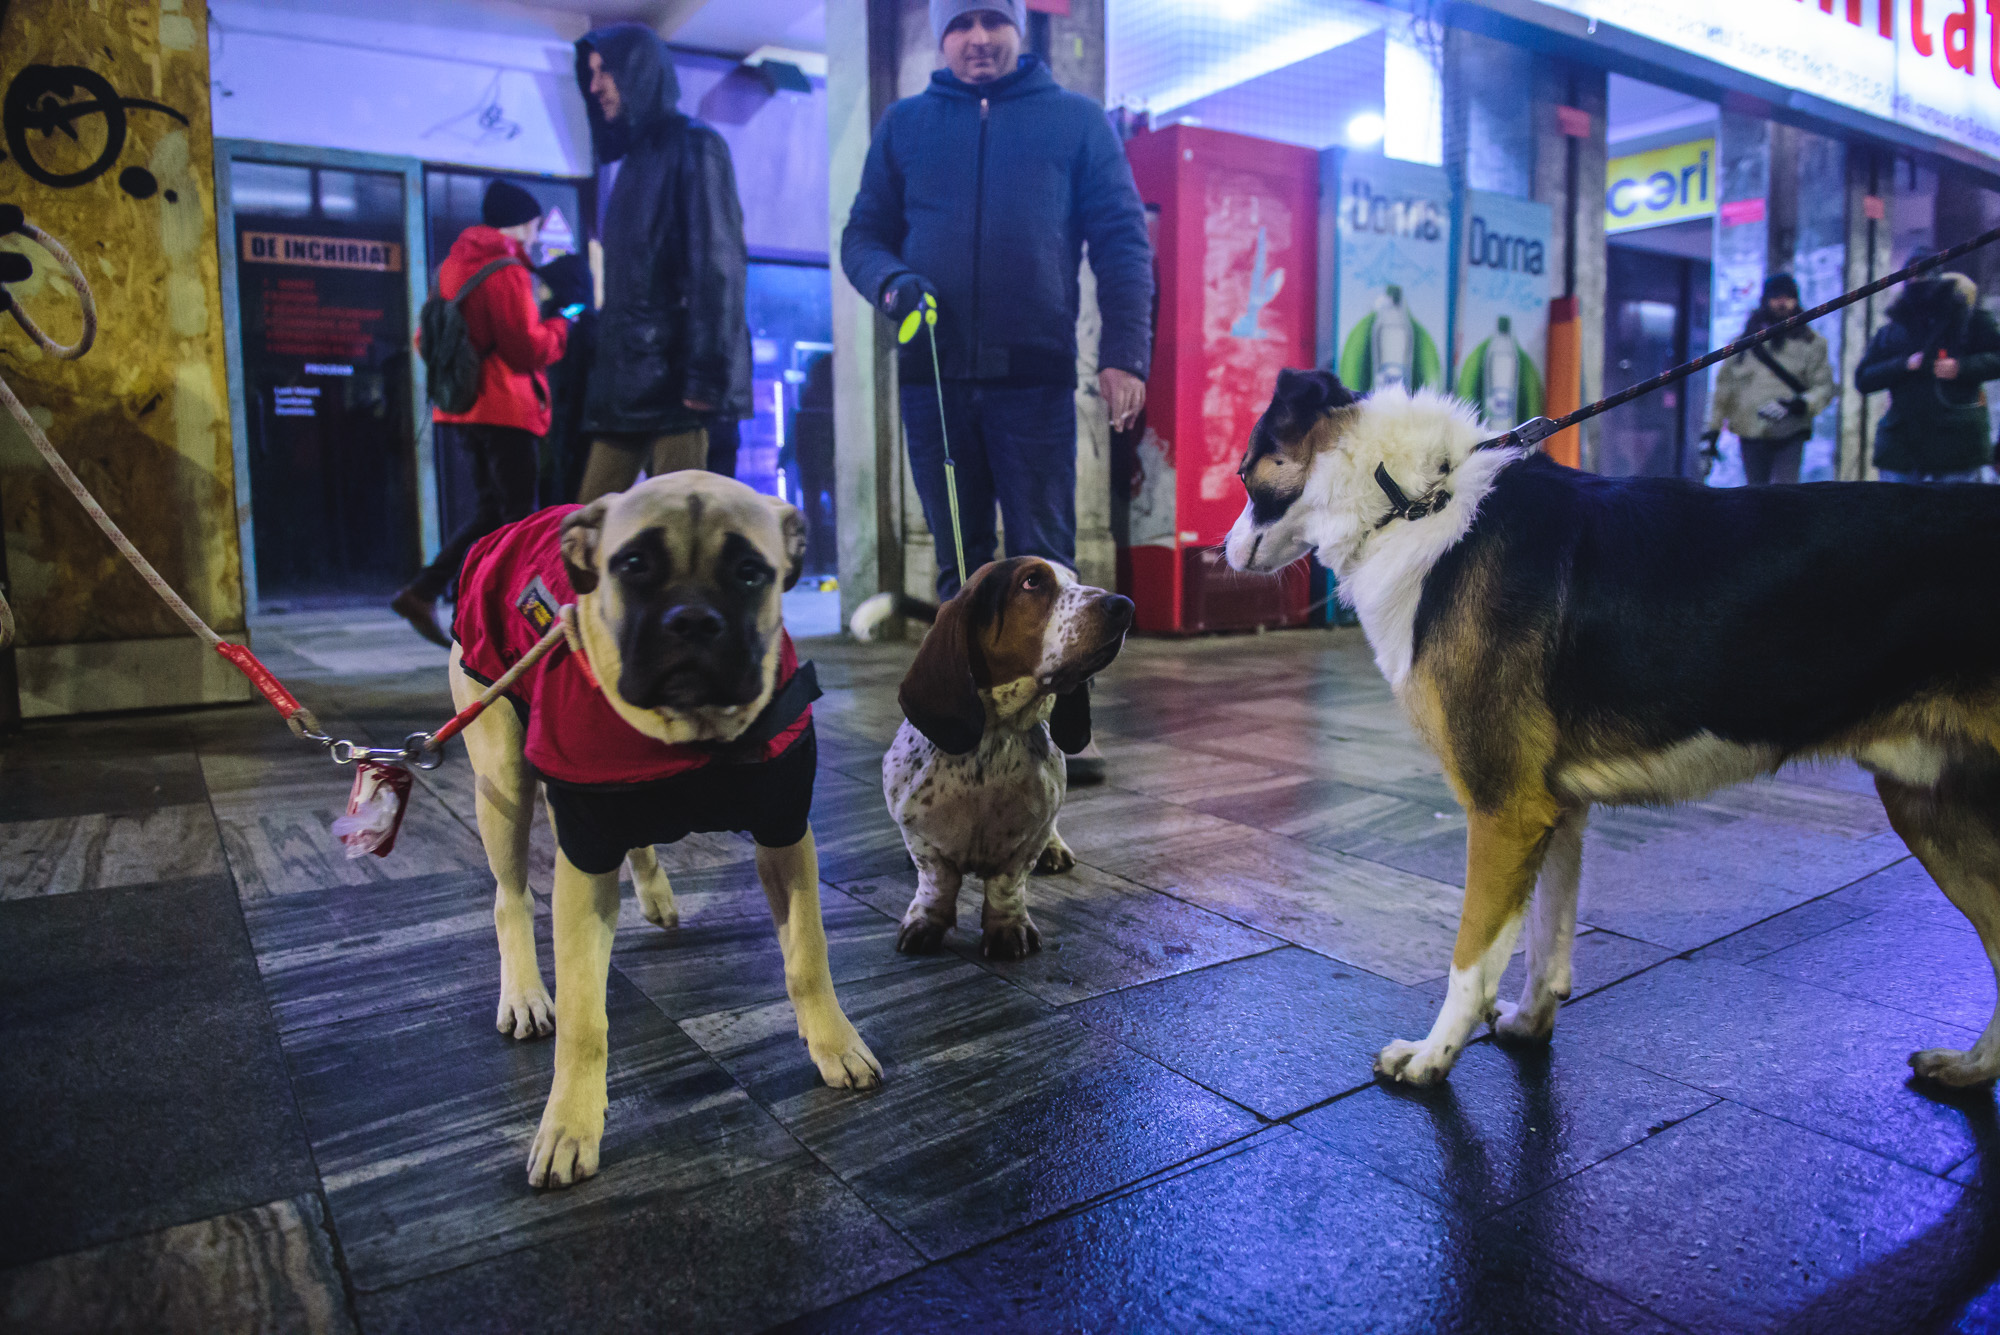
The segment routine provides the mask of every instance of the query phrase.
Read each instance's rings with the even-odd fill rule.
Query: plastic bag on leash
[[[414,778],[404,766],[363,759],[356,764],[355,779],[344,814],[333,821],[332,830],[345,846],[347,859],[357,859],[366,855],[385,856],[393,850]]]

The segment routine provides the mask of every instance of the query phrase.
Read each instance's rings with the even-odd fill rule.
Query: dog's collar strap
[[[1415,500],[1411,500],[1396,483],[1384,464],[1378,464],[1374,474],[1375,480],[1390,502],[1390,511],[1374,526],[1378,529],[1397,519],[1417,520],[1439,512],[1451,501],[1451,494],[1441,486]]]
[[[809,659],[801,663],[789,679],[781,685],[754,721],[729,745],[770,742],[791,727],[814,701],[820,698],[823,693],[817,679],[815,664]]]

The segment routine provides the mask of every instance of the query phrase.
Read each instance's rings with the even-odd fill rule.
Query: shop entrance
[[[227,161],[232,208],[240,354],[257,601],[263,609],[387,598],[421,563],[416,482],[404,178],[399,174],[239,159]]]
[[[1610,395],[1704,354],[1708,346],[1710,286],[1709,225],[1706,221],[1659,228],[1608,245],[1604,379],[1604,393]],[[1606,413],[1599,441],[1599,471],[1607,476],[1693,476],[1707,408],[1707,378],[1697,376]],[[1698,244],[1698,255],[1685,253]]]

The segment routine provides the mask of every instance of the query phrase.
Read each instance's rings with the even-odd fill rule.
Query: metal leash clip
[[[444,753],[441,747],[432,748],[433,734],[420,731],[409,734],[397,748],[363,746],[347,740],[334,740],[322,735],[308,735],[309,739],[325,744],[334,763],[341,765],[362,761],[375,761],[406,765],[425,771],[435,770],[443,763]]]

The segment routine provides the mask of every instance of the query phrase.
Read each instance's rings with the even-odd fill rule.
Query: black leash
[[[1502,435],[1482,441],[1475,448],[1479,449],[1533,446],[1559,432],[1693,374],[1708,367],[1904,281],[1939,268],[1957,258],[2000,239],[2000,228],[1996,228],[1816,307],[1802,311],[1689,362],[1556,419],[1535,417]],[[1397,490],[1389,494],[1392,504],[1411,505]],[[1385,475],[1378,469],[1377,482],[1381,483]],[[1383,487],[1389,493],[1393,482]]]

